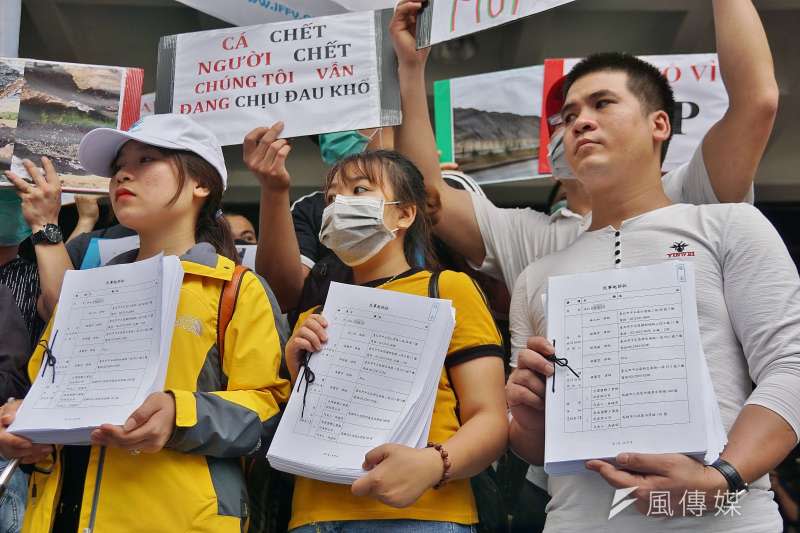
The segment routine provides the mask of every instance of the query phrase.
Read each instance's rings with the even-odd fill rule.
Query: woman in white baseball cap
[[[32,474],[24,530],[33,532],[56,531],[157,531],[240,532],[247,522],[249,506],[241,462],[244,456],[264,457],[280,406],[289,396],[289,382],[279,376],[284,331],[276,302],[265,282],[252,272],[235,269],[231,232],[218,211],[227,176],[221,149],[213,133],[184,116],[158,115],[146,118],[127,132],[101,128],[86,134],[79,148],[80,161],[89,172],[111,178],[111,204],[120,222],[140,234],[140,248],[114,258],[111,263],[129,263],[162,253],[180,256],[184,272],[164,392],[152,393],[122,426],[104,424],[91,433],[91,446],[37,446],[4,430],[13,420],[19,402],[0,408],[0,453],[29,463],[48,462]],[[52,321],[28,364],[28,377],[35,380],[51,333]]]
[[[227,173],[221,148],[213,132],[183,115],[165,114],[149,116],[139,121],[128,131],[105,128],[94,129],[85,136],[79,147],[79,159],[84,168],[90,173],[111,178],[110,195],[114,212],[121,224],[138,232],[142,241],[139,260],[161,251],[181,255],[197,242],[207,242],[214,246],[216,252],[233,260],[237,257],[227,224],[219,211],[227,180]]]

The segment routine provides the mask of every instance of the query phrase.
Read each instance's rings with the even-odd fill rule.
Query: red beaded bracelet
[[[448,456],[448,453],[442,445],[437,443],[429,442],[427,447],[432,448],[439,452],[443,463],[443,472],[440,480],[432,487],[435,489],[439,489],[449,481],[451,468],[452,464]]]

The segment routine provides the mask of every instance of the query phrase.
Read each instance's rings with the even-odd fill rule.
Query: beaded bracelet
[[[435,489],[439,489],[449,481],[451,468],[452,464],[448,456],[448,453],[442,445],[437,443],[429,442],[426,447],[433,448],[440,453],[443,464],[443,472],[440,480],[432,487]]]

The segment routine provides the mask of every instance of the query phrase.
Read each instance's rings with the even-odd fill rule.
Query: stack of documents
[[[710,463],[717,459],[727,440],[700,339],[696,302],[694,264],[672,261],[649,266],[554,277],[549,278],[547,301],[548,337],[555,340],[556,355],[581,377],[577,377],[565,366],[556,366],[556,373],[547,382],[545,454],[545,469],[550,476],[585,472],[584,462],[591,459],[612,459],[621,452],[652,453],[682,453]]]
[[[164,387],[178,302],[184,273],[178,257],[161,255],[136,263],[103,267],[87,271],[68,271],[65,276],[49,340],[50,356],[43,357],[42,366],[9,431],[37,443],[56,444],[89,444],[91,430],[105,423],[122,425],[152,392],[162,391]]]
[[[311,355],[309,365],[315,379],[308,386],[301,372],[267,455],[271,465],[276,469],[305,477],[336,483],[349,484],[365,474],[362,466],[366,452],[386,443],[395,443],[413,447],[424,447],[427,441],[433,409],[445,358],[454,327],[454,311],[449,300],[434,299],[379,289],[332,283],[323,312],[328,322],[328,340],[322,350]]]

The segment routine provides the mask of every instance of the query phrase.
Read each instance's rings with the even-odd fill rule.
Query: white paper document
[[[439,381],[455,323],[453,310],[450,300],[435,299],[380,289],[332,283],[323,312],[328,322],[328,341],[321,351],[311,355],[309,366],[315,377],[308,386],[301,372],[267,455],[273,468],[298,475],[335,483],[351,483],[366,473],[361,468],[366,452],[385,443],[397,443],[413,447],[422,447],[426,444]]]
[[[177,308],[184,271],[177,257],[160,255],[137,263],[110,266],[84,271],[68,271],[65,276],[48,345],[50,354],[45,353],[40,370],[9,431],[24,436],[37,443],[58,444],[88,444],[91,430],[105,423],[122,425],[131,413],[139,407],[150,393],[163,390],[166,375]]]
[[[700,340],[695,291],[694,264],[674,261],[648,266],[553,277],[549,279],[547,306],[548,337],[554,342],[558,359],[556,373],[547,383],[545,455],[545,469],[550,475],[573,474],[585,471],[584,462],[590,459],[612,459],[621,452],[656,453],[682,453],[713,462],[724,445],[726,438]]]
[[[257,245],[236,245],[236,248],[241,264],[255,271],[255,264],[257,249]]]
[[[122,254],[139,248],[140,243],[140,239],[138,235],[131,236],[113,239],[104,238],[98,240],[98,248],[101,266],[105,266],[109,261]]]

